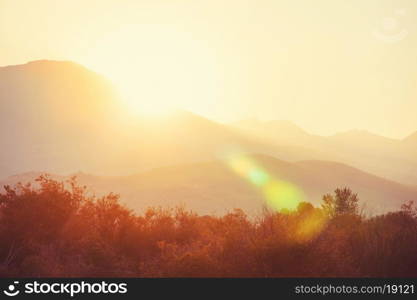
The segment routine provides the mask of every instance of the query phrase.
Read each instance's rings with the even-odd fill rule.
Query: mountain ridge
[[[252,214],[260,213],[265,204],[262,190],[232,171],[223,160],[210,161],[162,167],[128,176],[114,176],[110,177],[85,174],[77,178],[81,185],[86,185],[91,192],[97,195],[102,195],[113,192],[121,195],[121,200],[130,208],[140,212],[150,206],[166,206],[173,207],[181,204],[200,213],[222,213],[237,208],[241,208]],[[358,194],[361,201],[360,205],[365,205],[367,214],[375,214],[399,209],[404,202],[417,198],[417,187],[406,186],[396,182],[370,174],[338,162],[316,161],[286,162],[267,155],[257,154],[246,157],[256,162],[272,178],[293,184],[305,194],[304,200],[320,206],[322,196],[339,187],[348,187]],[[20,178],[16,176],[0,180],[0,185],[12,185],[18,182]],[[52,177],[61,180],[70,178],[73,174],[66,176],[52,175]],[[39,174],[30,173],[32,181]],[[26,181],[31,178],[23,176]]]
[[[263,122],[261,126],[255,126],[248,128],[240,123],[235,123],[236,128],[248,134],[256,136],[272,143],[283,145],[293,145],[306,148],[321,154],[321,155],[315,159],[338,161],[371,173],[397,181],[411,185],[417,186],[417,172],[412,172],[417,169],[417,143],[412,142],[416,139],[413,134],[404,140],[388,138],[365,130],[358,130],[356,129],[337,133],[330,136],[324,136],[309,134],[305,131],[301,131],[301,133],[297,130],[281,134],[277,128],[268,122]]]
[[[51,61],[47,60],[0,68],[0,133],[3,137],[3,146],[0,150],[0,177],[32,170],[44,170],[51,173],[66,174],[81,171],[89,174],[110,175],[126,175],[169,165],[178,165],[219,159],[231,151],[240,151],[246,153],[260,153],[290,162],[305,160],[327,160],[340,162],[379,176],[410,185],[417,185],[417,146],[410,142],[399,142],[377,137],[378,142],[374,142],[374,138],[357,138],[354,130],[347,134],[355,138],[339,138],[318,136],[307,132],[290,121],[279,121],[255,122],[258,126],[253,126],[246,130],[235,125],[221,124],[189,112],[181,112],[170,118],[156,120],[133,118],[122,109],[118,96],[105,78],[76,63]],[[413,135],[407,140],[413,140]]]

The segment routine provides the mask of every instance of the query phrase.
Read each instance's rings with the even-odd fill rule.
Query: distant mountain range
[[[289,121],[272,121],[262,122],[254,120],[245,120],[231,125],[250,135],[255,136],[264,141],[279,145],[296,146],[305,148],[317,154],[320,160],[325,160],[341,162],[361,169],[374,174],[408,184],[417,186],[417,132],[402,140],[391,139],[362,130],[353,130],[326,137],[310,134]]]
[[[4,178],[3,183],[32,180],[35,175],[44,172],[63,175],[79,172],[80,181],[100,193],[113,191],[121,193],[131,207],[137,209],[152,205],[183,202],[191,208],[206,212],[237,207],[254,210],[260,209],[262,201],[259,191],[234,174],[225,166],[223,159],[231,150],[249,154],[272,173],[301,187],[309,201],[317,203],[323,194],[341,186],[349,186],[364,199],[370,211],[378,212],[396,208],[404,201],[416,199],[417,173],[417,132],[402,140],[390,139],[363,131],[355,130],[326,137],[310,134],[289,121],[268,121],[245,120],[231,124],[220,124],[189,112],[179,111],[162,119],[135,118],[127,114],[110,82],[101,76],[73,62],[37,61],[26,64],[0,68],[0,133],[2,137],[2,146],[0,150],[0,178]]]
[[[298,147],[272,144],[247,135],[229,126],[223,125],[185,111],[179,111],[168,117],[158,120],[134,117],[126,113],[110,83],[100,76],[78,65],[68,62],[38,61],[23,65],[0,68],[0,130],[4,143],[0,151],[0,177],[31,171],[44,171],[63,174],[78,171],[97,174],[112,175],[132,174],[143,170],[167,165],[216,159],[231,148],[239,148],[243,151],[273,155],[285,160],[314,159],[319,156]]]
[[[148,207],[152,206],[173,207],[181,205],[200,213],[216,213],[220,214],[235,208],[240,208],[250,213],[260,213],[265,203],[262,191],[234,173],[221,161],[211,161],[158,168],[131,176],[97,176],[81,173],[76,174],[79,183],[88,187],[89,191],[99,196],[112,192],[120,194],[122,202],[132,209],[141,212]],[[303,161],[292,163],[279,160],[275,158],[263,155],[254,155],[249,157],[267,170],[269,175],[295,185],[306,196],[303,200],[319,205],[324,194],[333,192],[334,188],[347,186],[357,193],[361,200],[360,205],[367,214],[376,214],[398,209],[406,201],[417,199],[417,189],[378,177],[340,163],[321,161]],[[31,182],[42,173],[32,172],[9,177],[0,181],[0,185],[14,185],[18,182]],[[59,180],[68,180],[69,176],[50,175]]]

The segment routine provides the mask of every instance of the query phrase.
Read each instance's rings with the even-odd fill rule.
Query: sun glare
[[[166,113],[174,109],[187,109],[199,113],[208,109],[215,100],[216,86],[215,58],[206,46],[194,38],[191,34],[175,30],[171,27],[160,25],[130,25],[111,32],[97,41],[89,54],[88,60],[90,66],[110,79],[119,90],[124,107],[132,113],[151,115],[157,115]]]

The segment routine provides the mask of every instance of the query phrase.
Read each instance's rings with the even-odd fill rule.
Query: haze
[[[22,63],[43,58],[75,61],[110,78],[124,93],[128,106],[139,111],[161,111],[170,107],[183,108],[217,121],[228,122],[249,118],[290,120],[312,133],[326,135],[355,128],[364,129],[389,137],[403,138],[417,129],[417,60],[416,55],[417,4],[414,0],[404,1],[359,0],[351,1],[197,1],[174,0],[168,1],[57,1],[53,0],[27,1],[1,0],[0,5],[1,66]]]

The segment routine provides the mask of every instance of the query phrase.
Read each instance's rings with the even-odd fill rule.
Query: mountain
[[[275,120],[262,122],[254,119],[246,119],[248,120],[243,120],[230,124],[236,128],[243,129],[255,135],[261,132],[263,134],[259,136],[276,140],[283,144],[294,145],[304,145],[311,137],[311,135],[290,121],[282,120]]]
[[[374,150],[390,148],[394,146],[398,141],[394,139],[387,138],[379,135],[377,135],[365,130],[351,130],[344,132],[338,133],[327,138],[332,141],[337,142],[347,146],[365,148],[370,150]]]
[[[43,170],[61,173],[83,165],[87,168],[94,170],[101,162],[96,161],[97,149],[102,153],[106,153],[107,148],[103,146],[103,140],[113,134],[112,122],[107,122],[117,116],[116,94],[107,80],[95,73],[77,64],[70,62],[46,61],[36,61],[21,65],[4,67],[0,68],[0,133],[2,137],[2,146],[0,150],[0,175],[7,175],[24,171]]]
[[[272,121],[264,122],[250,120],[228,125],[218,123],[185,111],[178,111],[164,118],[146,118],[128,114],[115,90],[107,79],[75,63],[54,61],[35,61],[27,64],[0,68],[0,133],[2,137],[2,146],[0,150],[0,178],[32,171],[59,174],[69,174],[81,171],[85,174],[106,176],[96,182],[107,181],[107,176],[123,176],[140,173],[142,177],[163,167],[179,169],[171,174],[181,177],[181,171],[187,173],[186,167],[199,162],[220,160],[235,152],[251,154],[255,153],[285,161],[292,167],[303,167],[296,161],[331,161],[338,162],[399,182],[417,186],[417,154],[414,134],[403,141],[384,138],[364,131],[352,131],[327,137],[310,134],[289,121]],[[329,185],[319,184],[315,193],[309,192],[310,199],[320,198],[321,194],[334,188],[332,184],[349,185],[353,178],[344,178],[345,182],[333,182],[329,176]],[[246,185],[238,184],[233,181],[230,186],[237,188],[229,191],[238,202],[237,194],[251,202],[254,198]],[[197,189],[193,196],[200,197],[199,193],[215,194],[217,187],[213,184],[201,190]],[[164,193],[162,189],[158,191],[148,190],[149,195]],[[288,176],[290,169],[282,168],[283,175]],[[190,195],[190,189],[186,188],[184,196]],[[117,191],[122,188],[115,185],[110,185]],[[210,201],[221,201],[221,196],[216,200],[212,196]],[[206,178],[208,184],[216,178]],[[309,176],[309,181],[314,181],[314,176]],[[200,172],[206,172],[205,164]],[[335,169],[344,168],[334,164]],[[385,190],[375,184],[374,188]],[[355,175],[346,169],[347,174]],[[305,189],[311,191],[313,186]],[[270,164],[278,164],[275,160]],[[184,181],[186,187],[190,184]],[[364,189],[367,195],[371,193]],[[205,179],[203,173],[200,178]]]
[[[265,201],[262,190],[245,179],[233,172],[224,161],[210,161],[204,162],[178,165],[158,168],[130,176],[106,177],[94,176],[81,173],[76,174],[79,182],[97,195],[101,195],[111,192],[120,193],[122,202],[139,213],[149,206],[169,206],[184,205],[188,208],[200,213],[223,213],[234,208],[241,208],[252,214],[260,213]],[[305,196],[304,200],[320,206],[322,195],[333,192],[335,188],[348,186],[358,194],[361,200],[360,205],[364,207],[367,214],[376,214],[399,209],[402,203],[409,200],[417,199],[417,189],[375,176],[343,164],[324,161],[303,161],[290,163],[266,155],[252,155],[247,157],[265,170],[270,177],[287,182],[297,187]],[[39,174],[31,173],[7,178],[0,182],[0,187],[7,184],[12,185],[20,181],[25,182],[33,180]],[[65,177],[58,176],[59,181]]]
[[[417,150],[417,131],[412,134],[408,136],[402,141],[405,145],[410,145],[408,146],[415,147]]]
[[[391,139],[362,130],[353,130],[336,134],[332,136],[322,136],[309,134],[295,125],[279,126],[275,124],[283,124],[282,122],[267,121],[268,122],[261,122],[252,126],[247,126],[248,122],[238,122],[231,125],[243,132],[259,138],[270,143],[280,145],[290,145],[299,147],[303,147],[307,151],[311,151],[317,154],[316,159],[323,160],[330,160],[347,164],[368,172],[403,183],[417,186],[417,143],[413,143],[417,139],[413,134],[404,140]],[[284,124],[288,124],[285,120]]]
[[[31,171],[43,171],[60,174],[65,174],[81,171],[94,174],[111,175],[130,174],[152,168],[175,164],[217,159],[233,149],[241,151],[269,154],[286,160],[313,159],[322,157],[312,151],[306,151],[301,147],[295,147],[291,145],[275,145],[247,135],[228,126],[217,123],[185,111],[179,111],[167,117],[156,119],[134,116],[129,114],[109,81],[103,77],[75,63],[56,61],[36,61],[21,65],[0,68],[0,132],[3,142],[0,152],[0,177]],[[147,101],[145,98],[137,101]]]

